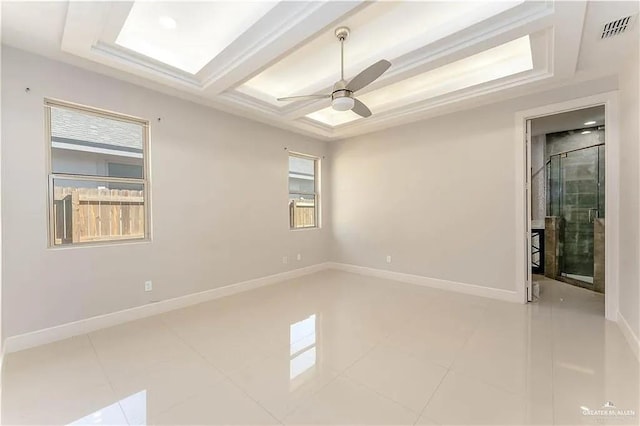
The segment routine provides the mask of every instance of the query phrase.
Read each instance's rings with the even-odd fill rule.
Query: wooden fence
[[[313,201],[303,200],[305,201],[297,200],[291,200],[289,205],[290,211],[290,224],[291,228],[299,228],[312,227],[316,226],[315,204]]]
[[[144,192],[139,190],[120,190],[104,188],[86,188],[54,187],[54,245],[71,243],[121,239],[145,238],[145,223]]]

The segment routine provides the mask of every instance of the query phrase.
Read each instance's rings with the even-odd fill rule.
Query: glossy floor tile
[[[541,297],[537,303],[520,305],[336,271],[322,272],[13,354],[6,356],[2,380],[1,424],[241,424],[245,425],[308,424],[639,424],[639,365],[616,324],[604,320],[604,296],[540,277]]]

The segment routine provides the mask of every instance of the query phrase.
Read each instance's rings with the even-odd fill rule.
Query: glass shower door
[[[593,286],[594,268],[594,222],[596,218],[603,217],[604,212],[600,207],[604,205],[603,195],[604,185],[600,177],[604,158],[600,159],[604,151],[597,146],[567,152],[558,156],[561,186],[560,197],[560,215],[562,219],[562,246],[560,262],[560,271],[562,276],[585,283],[587,287]]]

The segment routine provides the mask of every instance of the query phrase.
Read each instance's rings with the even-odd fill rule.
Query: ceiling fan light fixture
[[[162,28],[169,30],[173,30],[177,28],[177,23],[174,19],[169,16],[164,15],[159,17],[158,22]]]
[[[343,112],[351,110],[356,114],[364,118],[370,117],[372,113],[366,105],[354,97],[355,92],[367,86],[379,78],[392,64],[386,60],[381,60],[363,70],[349,81],[347,82],[344,77],[344,42],[349,35],[350,30],[346,27],[340,27],[336,29],[335,34],[340,42],[341,51],[340,62],[340,80],[335,83],[332,93],[283,97],[276,99],[279,101],[283,101],[307,99],[316,99],[331,98],[331,106],[333,110]]]
[[[341,111],[346,111],[351,110],[354,106],[355,103],[353,98],[351,97],[346,96],[344,97],[338,97],[333,99],[332,102],[332,107],[334,110]]]

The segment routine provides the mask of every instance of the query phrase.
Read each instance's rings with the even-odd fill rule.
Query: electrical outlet
[[[153,286],[152,281],[145,281],[144,286],[144,288],[145,292],[149,292],[153,290]]]
[[[392,259],[391,255],[387,255],[386,258],[386,262],[388,263],[392,263]]]
[[[297,255],[297,261],[301,261],[302,260],[302,256],[299,252]]]
[[[288,258],[287,256],[283,256],[282,259],[282,263],[284,264],[288,264]]]

